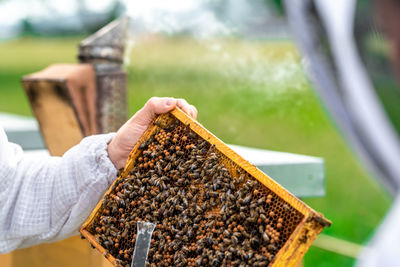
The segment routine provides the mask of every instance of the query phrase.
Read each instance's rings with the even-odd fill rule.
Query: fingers
[[[146,114],[151,120],[156,116],[154,115],[166,113],[172,110],[176,107],[177,101],[176,99],[169,97],[162,97],[164,98],[157,97],[153,97],[148,100],[143,109],[147,114]]]
[[[146,103],[143,108],[136,113],[131,119],[131,125],[135,124],[139,124],[145,126],[147,126],[153,120],[156,115],[166,113],[172,110],[177,106],[182,109],[182,110],[196,120],[198,111],[194,106],[189,104],[186,100],[182,99],[177,99],[170,97],[151,97]]]
[[[192,116],[191,114],[192,118],[196,119],[198,114],[198,112],[197,108],[193,105],[191,105],[192,111]]]
[[[151,121],[157,114],[161,114],[166,113],[172,110],[177,106],[190,116],[196,120],[198,112],[194,106],[189,104],[185,99],[179,98],[181,99],[176,99],[169,97],[152,97],[145,105],[140,112],[140,116],[144,116],[145,121]]]
[[[168,112],[175,108],[177,101],[176,99],[169,97],[162,97],[164,98],[157,97],[153,97],[145,104],[145,108],[148,108],[148,112],[152,113],[152,115],[167,113]]]
[[[176,104],[177,100],[173,98],[167,97],[163,98],[157,97],[151,97],[146,103],[131,119],[133,121],[142,125],[148,125],[154,118],[157,114],[162,114],[170,111],[176,107]]]
[[[194,106],[189,104],[185,99],[177,99],[176,106],[177,106],[181,109],[186,113],[190,115],[192,118],[196,119],[197,117],[197,110]]]
[[[153,97],[147,101],[143,108],[141,109],[120,128],[114,138],[109,144],[107,149],[109,157],[116,167],[120,168],[124,166],[127,158],[131,150],[153,120],[156,115],[166,113],[172,110],[177,106],[196,120],[197,114],[197,109],[192,105],[188,104],[186,100],[182,99],[176,99],[169,97]]]
[[[157,114],[160,114],[168,112],[175,108],[177,100],[173,98],[165,98],[153,97],[147,101],[143,108],[141,109],[122,126],[118,131],[114,139],[108,145],[107,149],[109,157],[116,167],[118,169],[124,166],[127,158],[131,150]]]

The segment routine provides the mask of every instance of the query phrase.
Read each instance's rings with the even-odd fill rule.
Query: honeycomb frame
[[[285,203],[301,215],[300,221],[289,234],[287,238],[279,249],[269,266],[294,266],[299,263],[304,255],[318,235],[326,226],[330,226],[331,222],[315,211],[290,193],[284,188],[256,167],[244,159],[207,130],[200,124],[187,115],[177,107],[176,109],[166,114],[159,115],[142,136],[131,152],[124,169],[99,202],[89,217],[80,229],[81,234],[101,253],[114,265],[117,266],[118,262],[100,243],[93,232],[93,226],[95,222],[101,215],[103,211],[103,199],[112,192],[115,184],[129,175],[129,172],[134,168],[137,159],[141,153],[140,145],[145,142],[159,130],[162,122],[169,122],[172,118],[176,119],[195,133],[202,139],[208,141],[214,148],[217,153],[222,156],[222,160],[227,164],[226,168],[232,173],[238,167],[245,171],[250,177],[257,180],[264,186],[264,190],[271,193]]]

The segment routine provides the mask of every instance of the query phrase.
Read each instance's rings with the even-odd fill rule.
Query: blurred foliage
[[[287,41],[243,41],[235,39],[218,40],[202,42],[180,38],[163,39],[155,36],[150,38],[136,42],[130,57],[131,63],[127,68],[129,75],[129,114],[133,114],[152,96],[167,96],[182,97],[197,106],[199,113],[199,121],[208,129],[225,142],[267,149],[318,156],[325,158],[327,194],[324,198],[304,199],[313,208],[325,214],[334,224],[323,233],[358,243],[366,242],[386,212],[391,202],[390,198],[371,178],[364,170],[330,122],[308,82],[299,63],[300,58],[293,44]],[[31,115],[30,109],[20,83],[21,75],[37,71],[55,62],[75,62],[76,48],[80,38],[25,38],[0,44],[0,110],[25,115]],[[313,247],[305,256],[305,266],[352,266],[354,260]]]
[[[284,0],[264,0],[264,1],[267,5],[272,6],[270,5],[274,6],[278,13],[278,14],[283,15],[284,13],[284,9],[282,1]]]
[[[88,34],[96,31],[105,25],[119,17],[123,13],[124,7],[121,0],[114,0],[110,8],[97,12],[92,11],[87,6],[84,0],[74,0],[77,4],[77,9],[75,13],[69,17],[63,18],[69,20],[75,20],[80,23],[80,27],[67,27],[65,23],[59,23],[57,16],[58,14],[50,4],[48,0],[35,0],[39,1],[43,10],[48,13],[54,14],[53,18],[42,18],[27,16],[21,20],[21,30],[20,34],[26,36],[61,36],[65,35]],[[0,0],[0,1],[12,1],[10,0]]]
[[[74,13],[67,16],[62,15],[57,12],[52,5],[49,0],[34,0],[31,2],[40,2],[40,9],[45,13],[53,15],[40,17],[29,14],[20,20],[21,30],[20,35],[27,36],[57,36],[83,34],[93,33],[106,24],[124,14],[124,7],[123,0],[112,0],[112,6],[103,10],[95,12],[90,9],[84,0],[70,0],[76,3],[77,9]],[[230,20],[229,16],[233,14],[228,14],[230,9],[234,8],[236,4],[251,6],[256,9],[263,5],[267,6],[272,16],[276,15],[283,16],[283,8],[281,0],[245,0],[241,2],[237,2],[230,0],[206,0],[203,7],[208,8],[214,12],[220,21]],[[235,20],[247,20],[239,14],[233,15]],[[1,1],[13,1],[11,0],[0,0]]]
[[[121,16],[122,11],[123,9],[123,5],[121,1],[115,0],[114,3],[111,8],[105,11],[102,16],[102,20],[95,21],[91,23],[85,23],[83,29],[82,33],[92,33],[98,30],[104,26],[105,25]],[[82,18],[87,15],[90,11],[86,9],[84,5],[81,5],[81,10],[79,13]]]

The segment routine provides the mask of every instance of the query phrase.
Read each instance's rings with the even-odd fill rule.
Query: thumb
[[[177,100],[173,98],[165,98],[153,97],[146,103],[142,109],[141,109],[119,129],[115,137],[108,146],[108,153],[111,160],[117,168],[123,167],[130,152],[133,147],[150,124],[156,115],[166,113],[176,108]]]

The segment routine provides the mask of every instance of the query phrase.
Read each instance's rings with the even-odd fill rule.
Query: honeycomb
[[[261,183],[244,169],[224,154],[208,141],[201,137],[190,128],[190,124],[186,125],[168,113],[155,121],[152,130],[146,139],[142,141],[131,158],[133,164],[116,181],[103,199],[93,219],[86,228],[100,246],[115,259],[117,266],[130,266],[136,241],[137,221],[157,223],[153,233],[149,251],[147,266],[266,266],[273,263],[280,250],[284,247],[295,230],[304,219],[304,215],[274,192]]]

